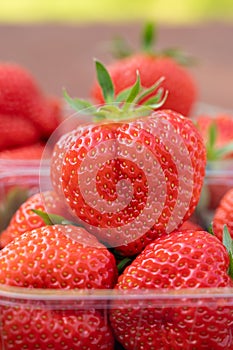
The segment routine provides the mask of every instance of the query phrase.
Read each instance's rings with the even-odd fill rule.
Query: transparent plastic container
[[[101,349],[112,350],[125,350],[115,337],[110,321],[112,313],[125,314],[131,314],[135,318],[134,329],[135,338],[129,350],[140,350],[149,349],[140,340],[139,336],[142,332],[142,326],[148,318],[148,327],[144,326],[145,337],[150,343],[150,337],[163,337],[165,345],[158,341],[157,345],[149,350],[178,349],[186,350],[215,349],[233,349],[233,289],[228,288],[196,289],[182,289],[178,291],[144,290],[138,290],[121,292],[114,290],[79,290],[31,289],[11,287],[0,284],[0,350],[15,349],[13,350],[31,349],[82,350],[95,349],[91,327],[96,327],[97,334],[101,326],[103,341]],[[49,168],[49,163],[37,161],[14,161],[0,160],[0,200],[1,230],[6,226],[14,210],[28,197],[43,188],[50,187]],[[208,163],[201,199],[195,213],[195,220],[205,228],[209,226],[214,211],[225,192],[233,186],[233,160]],[[202,327],[202,318],[211,318],[210,327],[206,334]],[[183,342],[178,338],[182,332],[187,335],[187,339],[196,339],[192,345]],[[180,315],[184,315],[190,320],[188,329],[182,322]],[[212,192],[217,189],[220,191],[218,196]],[[212,344],[211,335],[216,340]],[[217,327],[221,324],[221,330]],[[18,321],[16,326],[15,317]]]

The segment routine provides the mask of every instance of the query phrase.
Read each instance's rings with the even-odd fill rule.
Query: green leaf
[[[50,218],[50,217],[47,213],[40,210],[34,209],[32,209],[32,211],[42,218],[45,224],[48,225],[53,225],[53,223]]]
[[[229,232],[227,225],[224,225],[223,232],[223,244],[226,248],[228,252],[230,261],[229,266],[228,273],[233,279],[233,241]]]
[[[88,101],[76,98],[74,98],[74,99],[69,96],[66,90],[64,90],[63,94],[64,98],[69,105],[75,110],[77,111],[81,111],[87,109],[88,109],[88,114],[95,111],[96,110],[93,105],[89,102]]]
[[[209,143],[208,141],[210,147],[213,148],[215,146],[217,138],[217,128],[216,123],[212,122],[214,123],[211,123],[209,130],[209,141],[208,139]]]
[[[96,69],[97,79],[101,88],[104,99],[106,103],[112,102],[114,99],[114,88],[112,80],[107,70],[103,64],[100,61],[96,60],[95,63]]]
[[[168,91],[166,90],[163,98],[158,102],[154,103],[152,102],[153,100],[153,98],[151,102],[149,101],[151,100],[147,101],[149,106],[154,109],[157,109],[163,106],[166,100],[168,95]],[[147,106],[147,103],[146,104]]]
[[[68,224],[77,226],[77,224],[68,220],[61,216],[56,214],[47,213],[40,210],[34,209],[32,209],[32,211],[42,218],[45,224],[48,225],[52,225],[57,224],[64,225]],[[80,226],[79,224],[78,226]]]
[[[215,151],[216,157],[217,158],[221,158],[226,155],[233,152],[233,142],[231,142],[226,145],[220,148],[219,148]]]
[[[130,56],[132,54],[132,50],[128,44],[123,38],[119,37],[115,37],[112,42],[112,48],[111,50],[113,57],[120,59],[126,57]]]
[[[135,100],[139,93],[141,88],[141,84],[139,71],[137,71],[136,74],[136,81],[134,85],[132,87],[129,92],[129,94],[125,102],[126,103],[131,103]]]
[[[190,66],[196,64],[197,60],[193,57],[188,56],[182,52],[179,48],[170,48],[163,50],[161,53],[162,56],[169,57],[173,59],[179,64],[183,66]]]
[[[155,91],[159,86],[165,79],[166,78],[162,77],[156,81],[151,87],[147,88],[143,88],[142,93],[140,93],[135,101],[135,103],[138,103],[145,98]]]
[[[132,87],[128,87],[130,88],[127,88],[118,93],[115,99],[115,102],[125,102],[129,95]]]
[[[150,53],[152,53],[152,48],[155,41],[155,26],[153,23],[149,22],[145,24],[145,26],[142,33],[142,47],[143,51]]]

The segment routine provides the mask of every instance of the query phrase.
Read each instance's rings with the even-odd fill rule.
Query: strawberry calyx
[[[230,142],[225,145],[221,147],[217,147],[216,144],[217,144],[218,130],[216,123],[213,121],[210,125],[208,131],[206,146],[207,156],[207,160],[210,161],[215,161],[223,158],[233,152],[233,142]]]
[[[179,48],[173,47],[157,51],[153,48],[156,43],[157,39],[157,32],[155,24],[151,22],[147,22],[144,26],[141,33],[140,48],[140,52],[145,53],[152,56],[161,57],[169,57],[175,60],[179,64],[185,66],[191,65],[195,63],[194,57],[190,57],[183,53]],[[127,42],[126,40],[120,37],[116,37],[113,41],[112,45],[112,49],[111,49],[113,57],[120,59],[134,55],[134,51]]]
[[[64,97],[67,103],[76,111],[88,115],[92,114],[95,118],[95,121],[101,121],[105,120],[116,121],[135,118],[148,115],[149,113],[162,106],[167,98],[168,92],[159,86],[165,78],[163,76],[149,88],[142,87],[139,71],[136,72],[136,80],[133,86],[122,91],[119,94],[115,95],[115,89],[110,75],[105,66],[99,61],[95,59],[95,65],[98,82],[101,88],[104,99],[104,104],[97,106],[94,105],[90,102],[82,99],[70,97],[66,91],[64,91]],[[156,89],[157,91],[156,95],[149,97]],[[149,98],[139,105],[140,101],[144,100],[147,96]]]

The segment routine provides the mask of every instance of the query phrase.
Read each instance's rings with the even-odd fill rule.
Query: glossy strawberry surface
[[[34,288],[73,289],[108,289],[114,286],[117,273],[115,258],[104,246],[97,241],[95,237],[82,228],[69,225],[53,225],[51,226],[44,226],[24,233],[8,244],[0,251],[0,263],[1,267],[0,276],[0,283],[13,286]]]
[[[11,306],[0,306],[1,322],[1,332],[0,337],[1,345],[1,349],[8,350],[12,349],[17,350],[21,349],[36,350],[66,350],[70,349],[79,350],[83,349],[88,350],[114,350],[114,340],[111,328],[101,312],[93,309],[87,310],[57,310],[51,309],[41,306],[29,305]]]
[[[197,204],[203,182],[205,170],[205,149],[201,137],[191,121],[170,110],[156,112],[146,117],[127,121],[91,124],[83,126],[61,138],[55,146],[51,164],[51,170],[53,186],[55,190],[66,202],[76,216],[86,227],[102,241],[111,246],[116,247],[123,255],[133,255],[139,252],[152,240],[175,229],[191,216]]]
[[[15,238],[27,231],[30,231],[36,228],[40,227],[45,226],[44,220],[37,214],[32,210],[38,210],[50,213],[55,213],[58,215],[63,213],[62,207],[58,198],[56,194],[52,191],[48,191],[43,193],[37,193],[33,195],[24,202],[18,209],[12,217],[10,222],[6,229],[1,233],[0,238],[0,247],[2,248]]]
[[[227,251],[218,239],[207,232],[189,230],[172,233],[168,236],[159,238],[147,246],[125,270],[118,280],[115,289],[119,291],[143,291],[148,290],[155,292],[154,298],[148,300],[145,294],[145,300],[137,300],[136,294],[133,302],[126,298],[120,304],[114,300],[111,305],[111,323],[116,337],[126,350],[173,349],[232,349],[233,311],[232,307],[223,300],[216,301],[212,303],[204,298],[193,299],[186,296],[180,296],[176,299],[175,294],[167,295],[169,291],[190,289],[232,287],[233,281],[228,274],[229,258]],[[157,298],[156,293],[160,294]]]

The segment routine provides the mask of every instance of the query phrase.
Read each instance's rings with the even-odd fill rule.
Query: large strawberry
[[[174,232],[168,236],[159,238],[147,246],[125,270],[119,277],[115,288],[122,296],[120,304],[117,299],[111,303],[110,320],[117,340],[123,345],[125,350],[142,350],[161,349],[165,350],[198,349],[215,349],[233,349],[233,311],[232,307],[221,298],[213,303],[207,299],[200,297],[200,293],[196,295],[190,289],[213,288],[232,287],[233,281],[228,273],[230,262],[227,250],[219,240],[208,232],[189,230]],[[137,294],[140,290],[141,299]],[[182,295],[177,291],[182,289]],[[186,295],[185,288],[189,288]],[[232,259],[232,246],[230,255]]]
[[[191,216],[197,204],[203,181],[205,169],[205,149],[202,139],[192,121],[171,110],[152,111],[155,106],[143,105],[134,107],[133,103],[147,94],[141,88],[139,75],[132,89],[124,93],[126,102],[117,106],[114,102],[114,88],[108,73],[98,60],[96,64],[98,77],[102,86],[106,102],[101,108],[90,107],[91,115],[100,118],[101,122],[91,122],[81,126],[62,137],[55,147],[52,158],[51,175],[54,188],[66,202],[78,219],[94,234],[102,241],[112,247],[116,247],[123,255],[133,255],[139,252],[150,242],[160,235],[171,232]],[[69,102],[79,107],[88,105],[79,100],[73,100],[69,98]],[[158,96],[153,98],[149,102],[158,102]],[[115,99],[120,102],[121,95]]]
[[[69,350],[67,349],[79,350],[83,349],[88,350],[113,350],[114,346],[114,339],[106,318],[101,313],[99,310],[74,310],[72,311],[56,309],[51,309],[41,306],[33,305],[32,300],[30,304],[14,306],[1,306],[1,333],[0,338],[2,349],[7,350],[17,350],[21,349],[34,350]]]
[[[168,97],[163,106],[164,109],[171,109],[188,117],[197,98],[197,86],[192,76],[186,68],[176,61],[176,56],[172,58],[171,51],[158,53],[153,51],[152,45],[153,43],[153,26],[150,24],[146,26],[143,44],[143,49],[136,53],[131,54],[127,57],[116,60],[107,66],[109,72],[113,81],[115,89],[115,93],[117,94],[133,85],[135,81],[137,70],[140,73],[142,86],[148,88],[152,86],[159,78],[164,77],[165,79],[161,86],[165,89],[169,91]],[[96,81],[91,90],[91,95],[96,103],[104,103],[104,98],[100,86]],[[150,96],[155,95],[156,91],[154,91]]]
[[[219,204],[215,211],[213,218],[213,231],[216,236],[221,240],[222,238],[222,234],[224,225],[226,225],[228,228],[230,234],[233,238],[233,188],[231,188],[231,189],[227,191],[219,203]]]
[[[27,231],[30,231],[36,228],[40,227],[45,226],[45,222],[43,218],[38,215],[34,210],[45,212],[50,214],[63,215],[64,213],[64,207],[60,201],[58,196],[53,191],[47,191],[42,193],[37,193],[31,196],[23,203],[19,207],[12,217],[9,224],[5,230],[1,233],[0,238],[0,248],[4,247],[15,238]]]
[[[115,258],[103,245],[99,243],[95,237],[82,228],[69,225],[47,225],[24,233],[16,238],[0,251],[0,283],[12,286],[35,288],[70,289],[108,289],[114,286],[117,273]]]

